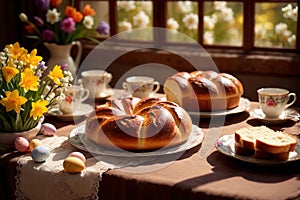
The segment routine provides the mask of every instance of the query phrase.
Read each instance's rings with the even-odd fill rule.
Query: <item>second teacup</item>
[[[156,92],[160,89],[160,85],[159,82],[155,81],[154,80],[153,78],[145,76],[131,76],[126,79],[126,82],[123,83],[123,88],[129,92],[133,96],[140,98],[144,98],[148,97],[152,94]]]
[[[89,71],[84,71],[80,74],[82,75],[82,79],[80,81],[85,88],[89,89],[90,93],[89,97],[92,98],[98,97],[102,95],[100,94],[104,92],[107,90],[108,86],[112,79],[112,74],[109,73],[103,70],[87,70]]]
[[[296,94],[294,93],[289,93],[289,91],[285,89],[279,88],[262,88],[258,90],[257,90],[260,106],[263,112],[266,116],[268,118],[275,118],[279,117],[282,112],[287,108],[291,106],[296,100]],[[293,100],[289,103],[291,97],[293,97]]]
[[[84,101],[89,97],[89,90],[78,85],[71,85],[73,86],[66,87],[64,93],[65,97],[59,105],[59,107],[60,111],[64,114],[70,114],[74,112],[75,110],[79,110],[82,103]]]

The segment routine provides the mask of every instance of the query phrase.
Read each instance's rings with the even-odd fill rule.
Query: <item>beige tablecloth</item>
[[[143,157],[139,158],[131,157],[125,157],[91,154],[86,151],[82,151],[72,146],[68,141],[68,137],[62,136],[47,137],[39,134],[36,138],[40,139],[43,145],[49,147],[50,151],[50,156],[44,163],[38,163],[33,161],[30,152],[20,157],[17,162],[16,189],[15,194],[17,199],[44,200],[49,199],[53,199],[57,200],[62,199],[87,199],[89,200],[98,199],[101,178],[103,173],[110,169],[113,169],[139,165],[154,159],[151,157]],[[63,166],[63,162],[72,151],[80,151],[86,155],[87,160],[85,169],[81,173],[73,174],[64,171]],[[68,135],[74,127],[61,128],[59,131],[60,136],[63,133]]]
[[[99,163],[97,159],[93,157],[87,158],[86,167],[81,173],[73,174],[64,171],[63,164],[64,159],[73,151],[79,151],[68,143],[66,136],[57,137],[59,136],[49,137],[37,136],[41,140],[43,145],[49,147],[51,153],[49,158],[44,163],[37,163],[32,160],[30,153],[27,154],[21,157],[18,161],[16,181],[16,192],[15,192],[17,199],[90,199],[88,200],[96,199],[99,191],[99,182],[100,182],[102,173],[108,170],[108,168]]]

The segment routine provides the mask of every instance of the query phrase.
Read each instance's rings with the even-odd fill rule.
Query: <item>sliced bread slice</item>
[[[294,151],[296,147],[298,141],[297,137],[287,133],[279,131],[275,131],[265,126],[259,126],[257,127],[243,128],[236,131],[235,134],[235,142],[241,147],[247,149],[257,150],[258,149],[262,151],[267,153],[276,154],[285,153],[290,151]]]
[[[235,143],[235,152],[237,155],[248,156],[252,156],[253,158],[265,160],[274,160],[283,161],[288,160],[290,151],[282,153],[272,154],[273,153],[268,153],[259,149],[247,149],[240,145],[241,144]]]

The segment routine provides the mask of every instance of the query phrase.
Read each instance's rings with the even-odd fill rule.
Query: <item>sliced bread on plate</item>
[[[259,127],[241,128],[235,132],[235,150],[237,154],[241,155],[250,156],[254,156],[255,158],[264,159],[287,160],[289,155],[289,152],[294,151],[297,145],[298,141],[297,137],[287,133],[280,131],[275,131],[265,126],[257,126]]]

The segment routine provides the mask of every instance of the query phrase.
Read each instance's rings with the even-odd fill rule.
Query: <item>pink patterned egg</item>
[[[84,155],[80,152],[74,152],[70,153],[68,157],[74,157],[78,158],[84,163],[86,163],[86,159]]]
[[[14,142],[15,147],[18,152],[27,152],[29,149],[29,142],[26,138],[22,137],[17,137],[15,140],[15,144]]]
[[[43,123],[41,127],[41,128],[40,132],[44,135],[49,136],[53,136],[56,132],[56,128],[53,124],[49,123]]]

